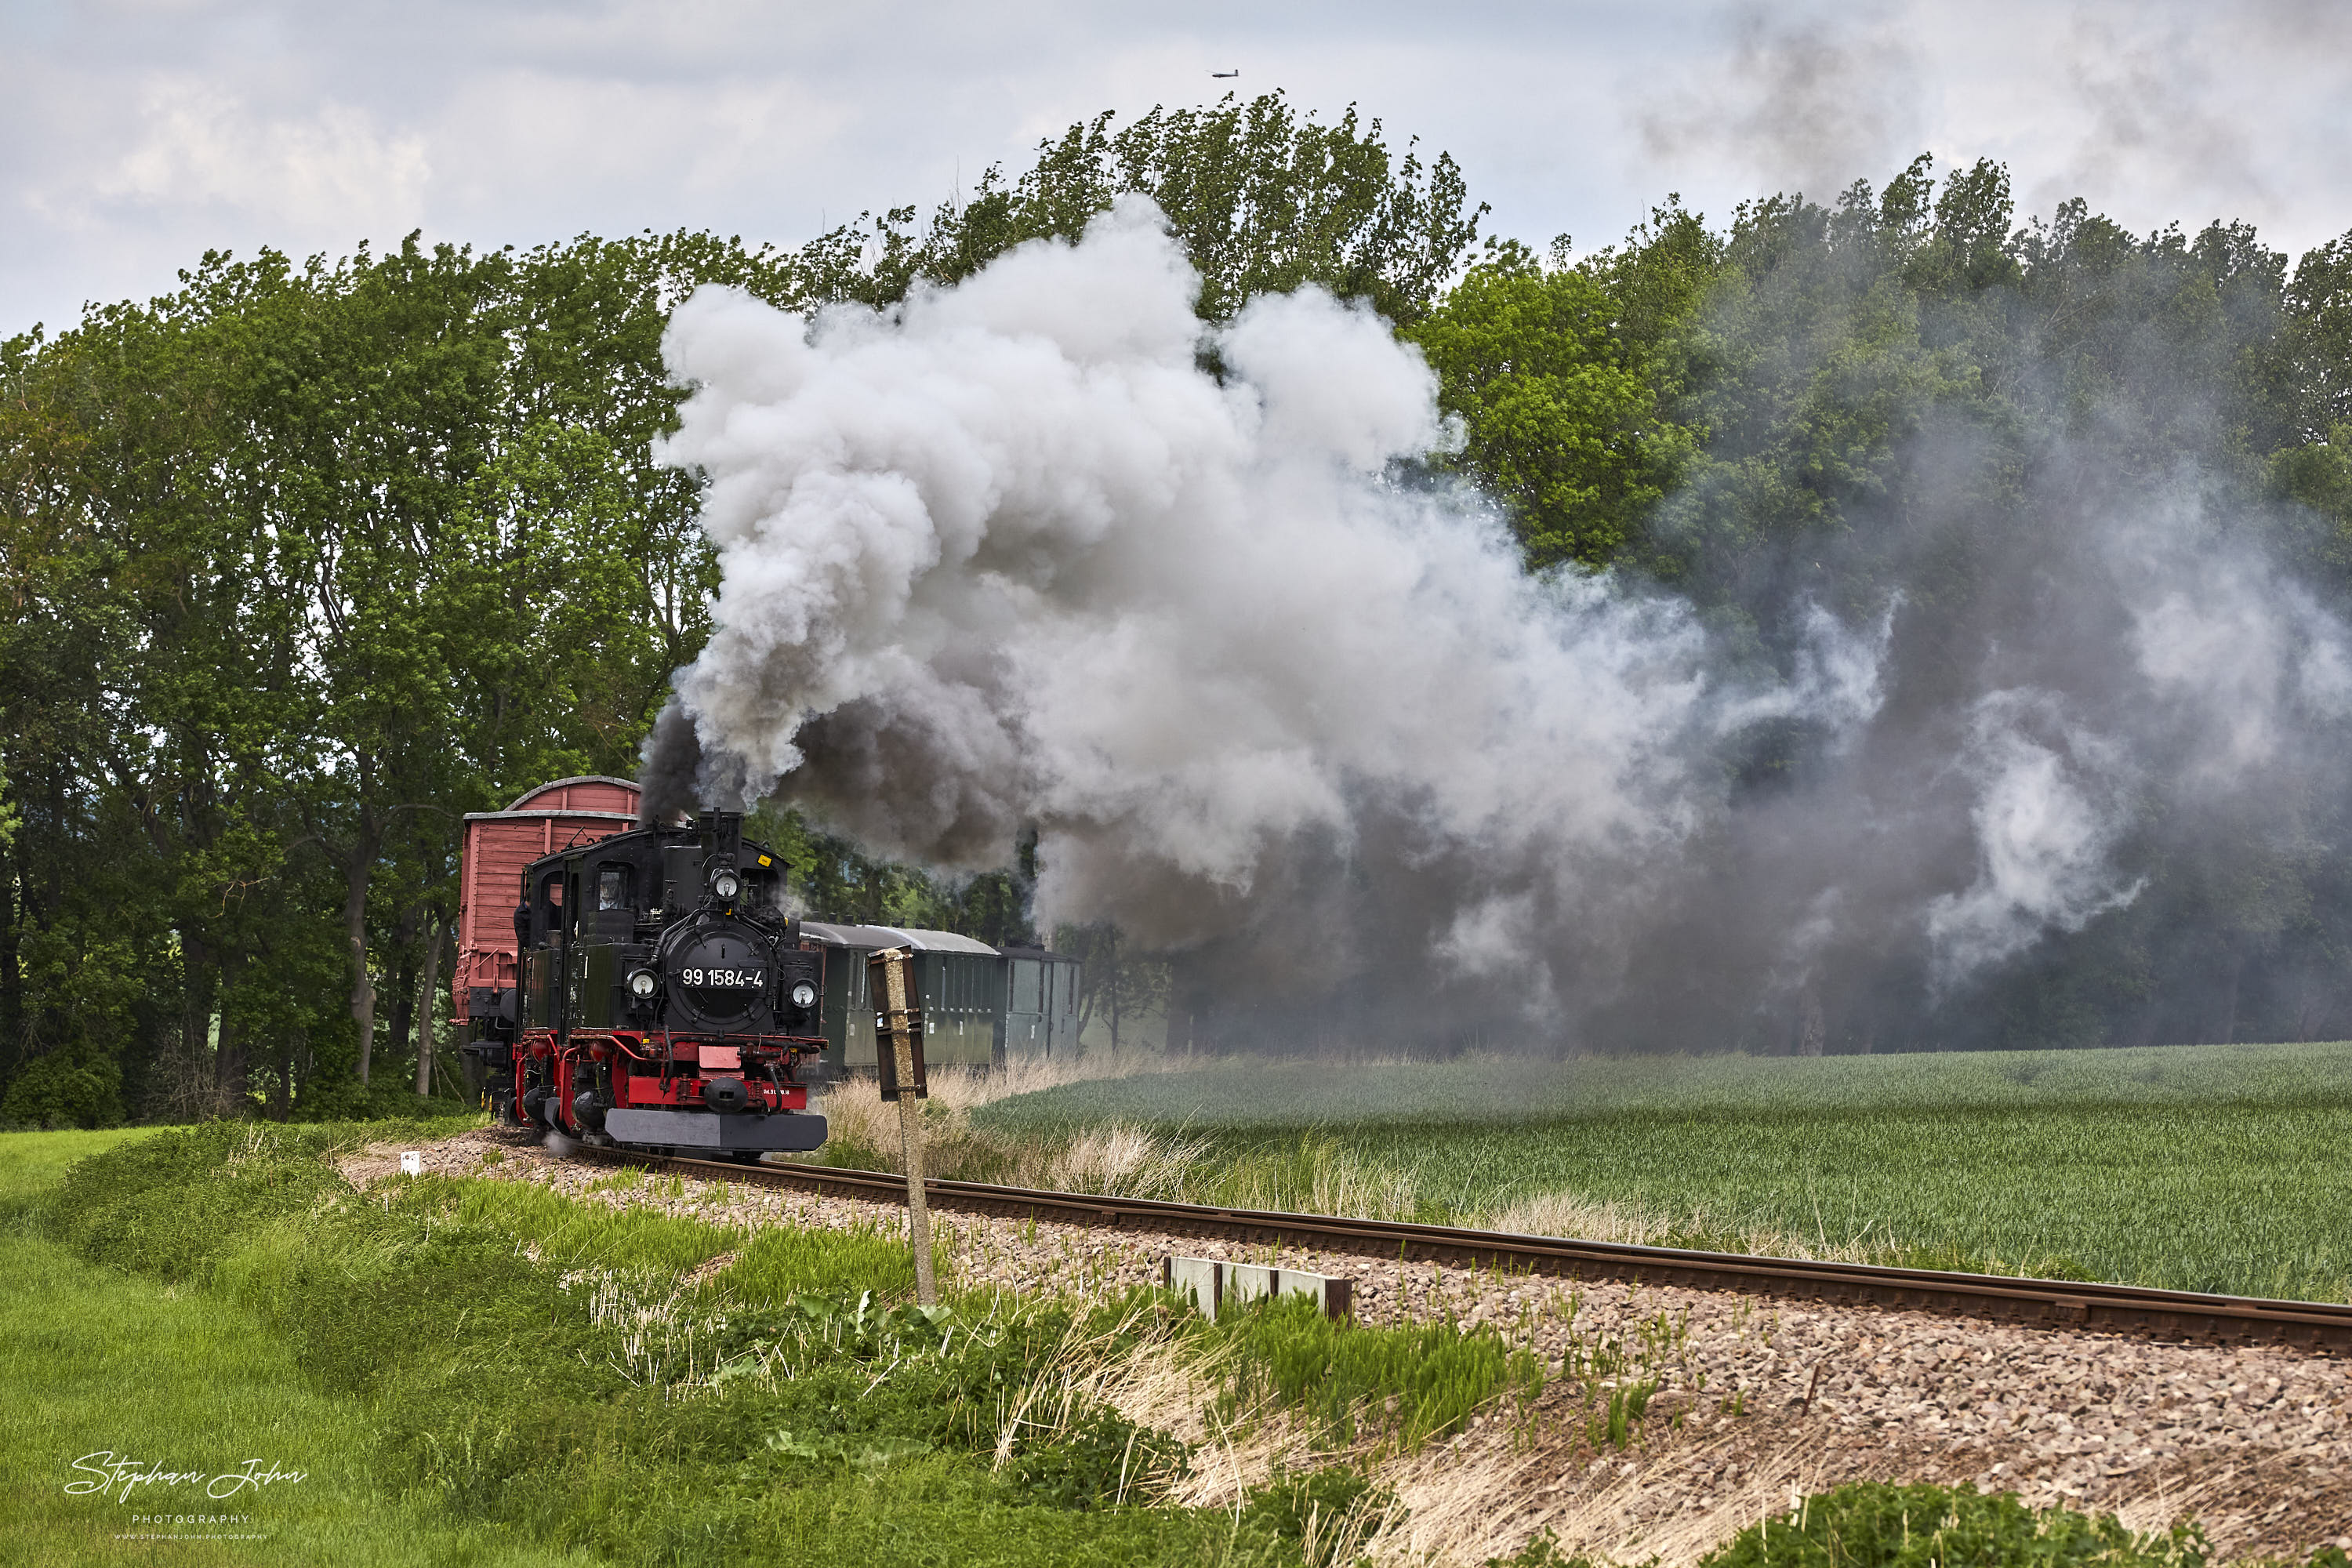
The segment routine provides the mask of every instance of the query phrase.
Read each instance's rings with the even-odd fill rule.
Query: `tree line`
[[[1586,255],[1486,237],[1462,171],[1350,113],[1326,126],[1276,96],[1071,126],[1015,176],[993,169],[958,204],[885,209],[793,249],[688,231],[482,252],[409,240],[341,259],[207,254],[163,297],[91,308],[72,326],[0,342],[0,563],[13,611],[0,634],[0,1117],[25,1125],[236,1113],[343,1115],[409,1092],[434,973],[447,974],[460,818],[569,773],[630,773],[672,671],[700,649],[717,566],[696,524],[698,479],[653,460],[683,393],[666,380],[658,343],[670,310],[697,286],[727,283],[794,310],[843,300],[884,307],[1034,237],[1071,238],[1123,191],[1151,195],[1203,276],[1200,313],[1219,321],[1258,292],[1314,283],[1372,304],[1426,354],[1465,439],[1433,464],[1492,495],[1536,571],[1606,568],[1671,585],[1770,658],[1775,595],[1820,540],[1861,540],[1913,484],[1906,439],[1940,409],[2021,420],[2044,387],[2191,377],[2199,397],[2145,396],[2145,426],[2105,437],[2198,456],[2279,503],[2280,547],[2331,594],[2352,586],[2352,235],[2290,264],[2242,225],[2135,237],[2075,203],[2021,227],[2004,169],[1982,163],[1937,180],[1928,160],[1823,205],[1780,195],[1747,204],[1718,229],[1670,198],[1620,243]],[[811,908],[841,919],[947,926],[995,941],[1029,937],[1026,863],[961,886],[875,861],[795,816],[768,814]],[[1102,931],[1059,933],[1098,956],[1089,1004],[1108,1017],[1160,1005],[1169,973]],[[1884,596],[1885,563],[1843,548],[1817,592],[1857,609]],[[2269,908],[2330,909],[2336,860],[2322,855]],[[2249,948],[2336,941],[2248,906]]]
[[[658,344],[671,308],[699,285],[733,285],[793,310],[843,300],[887,305],[921,282],[951,282],[1024,238],[1074,236],[1121,190],[1147,189],[1166,206],[1207,277],[1202,310],[1227,313],[1255,290],[1320,280],[1408,318],[1427,307],[1475,228],[1453,162],[1391,155],[1376,123],[1316,124],[1276,98],[1074,127],[1016,179],[992,170],[971,198],[918,225],[912,208],[866,217],[793,250],[698,232],[576,240],[520,251],[404,244],[337,260],[208,253],[163,298],[95,307],[69,328],[0,342],[0,561],[12,603],[0,655],[0,1121],[92,1123],[255,1109],[273,1116],[343,1114],[404,1092],[455,915],[459,821],[554,776],[635,771],[637,748],[677,668],[700,649],[717,564],[695,521],[698,480],[653,460],[683,392],[667,382]],[[793,856],[810,905],[842,919],[949,925],[997,940],[1028,935],[1021,868],[950,890],[786,816],[760,825]]]

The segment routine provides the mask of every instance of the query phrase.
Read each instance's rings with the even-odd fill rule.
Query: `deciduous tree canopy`
[[[1016,177],[995,170],[923,223],[902,205],[789,251],[690,232],[485,253],[408,242],[337,262],[206,255],[165,298],[97,307],[68,329],[0,343],[0,566],[12,607],[0,636],[0,1120],[84,1123],[262,1105],[279,1116],[352,1108],[410,1048],[424,952],[452,920],[457,820],[561,774],[630,771],[670,676],[702,646],[715,563],[696,523],[699,479],[655,459],[680,398],[659,355],[667,312],[697,286],[724,283],[796,310],[847,300],[883,307],[1028,240],[1070,239],[1124,192],[1156,200],[1201,272],[1200,316],[1224,321],[1256,293],[1318,285],[1381,312],[1428,357],[1462,442],[1435,463],[1493,498],[1536,571],[1612,570],[1689,595],[1760,663],[1786,658],[1791,605],[1818,601],[1861,623],[1907,584],[1930,635],[1962,619],[1989,563],[2051,547],[2024,497],[2069,443],[2151,468],[2185,463],[2274,504],[2247,514],[2318,595],[2340,601],[2352,572],[2352,234],[2290,264],[2242,224],[2134,237],[2075,202],[2021,224],[2003,168],[1983,162],[1937,183],[1929,159],[1824,205],[1778,195],[1743,205],[1720,230],[1670,200],[1619,245],[1584,256],[1475,239],[1482,216],[1452,159],[1391,150],[1377,121],[1314,122],[1276,96],[1073,125]],[[2007,1044],[2352,1028],[2352,868],[2336,808],[2316,805],[2290,838],[2253,823],[2198,863],[2150,864],[2150,895],[2011,966],[1990,994]],[[1025,866],[957,889],[872,860],[795,817],[775,817],[816,905],[845,918],[958,925],[995,940],[1027,934]],[[2184,964],[2229,969],[2229,1017],[2164,1011],[2165,973]],[[1803,738],[1764,735],[1745,764],[1759,780],[1803,764]],[[1149,1002],[1166,978],[1146,968],[1105,979],[1105,1008]],[[1853,1025],[1834,996],[1808,1000],[1815,1037]],[[1968,523],[1921,532],[1904,522],[1932,500]]]

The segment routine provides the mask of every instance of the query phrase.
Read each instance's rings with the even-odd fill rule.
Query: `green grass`
[[[371,1470],[377,1436],[362,1407],[322,1394],[302,1373],[287,1343],[247,1311],[223,1298],[99,1268],[27,1229],[20,1215],[0,1232],[0,1557],[30,1563],[539,1564],[577,1561],[499,1531],[450,1521],[426,1503],[387,1494]],[[235,1473],[255,1458],[304,1478],[213,1500],[192,1486],[136,1489],[127,1503],[116,1492],[68,1494],[66,1486],[92,1479],[72,1463],[100,1454],[160,1462],[173,1472]],[[70,1161],[121,1145],[152,1129],[0,1135],[0,1199],[22,1206],[56,1182]],[[250,1525],[192,1527],[133,1523],[138,1515],[245,1515]],[[153,1531],[263,1539],[149,1541],[122,1538]]]
[[[778,1560],[819,1566],[1297,1563],[1310,1517],[1395,1500],[1350,1468],[1278,1476],[1228,1510],[1152,1506],[1157,1487],[1187,1462],[1183,1446],[1071,1393],[1070,1373],[1171,1337],[1212,1357],[1234,1409],[1271,1399],[1346,1436],[1366,1426],[1407,1448],[1515,1395],[1527,1406],[1548,1375],[1491,1328],[1360,1328],[1284,1303],[1208,1324],[1152,1292],[1087,1307],[976,1300],[925,1310],[904,1300],[912,1269],[903,1245],[885,1232],[744,1232],[488,1182],[422,1178],[353,1194],[332,1173],[331,1156],[381,1130],[215,1128],[1,1146],[0,1450],[9,1476],[0,1528],[9,1551],[38,1563],[655,1563],[677,1568]],[[121,1503],[64,1493],[74,1458],[125,1452],[222,1475],[256,1458],[304,1476],[243,1505],[264,1541],[125,1542]],[[1549,1374],[1599,1384],[1675,1351],[1676,1329],[1664,1321],[1638,1343],[1596,1342]],[[1622,1445],[1631,1410],[1596,1415],[1593,1446]],[[1540,1543],[1514,1561],[1534,1568],[1564,1561]],[[2021,1513],[2026,1536],[2056,1529]]]
[[[11,1478],[0,1532],[11,1560],[37,1563],[138,1563],[535,1564],[575,1561],[494,1530],[452,1521],[425,1501],[387,1495],[370,1470],[376,1436],[362,1407],[323,1395],[309,1384],[285,1344],[229,1302],[96,1269],[43,1239],[9,1237],[0,1284],[0,1470]],[[104,1453],[215,1477],[236,1472],[254,1458],[304,1479],[214,1501],[194,1486],[138,1489],[131,1499],[67,1494],[68,1483],[90,1479],[72,1461]],[[243,1515],[249,1524],[179,1528],[132,1522],[139,1515],[187,1513]],[[119,1537],[152,1530],[195,1535],[259,1534],[262,1540],[145,1542]]]
[[[544,1186],[520,1182],[430,1178],[404,1184],[402,1201],[408,1206],[431,1209],[438,1217],[460,1226],[493,1226],[547,1261],[565,1268],[588,1265],[677,1272],[688,1270],[741,1243],[749,1233],[739,1227],[719,1227],[646,1209],[575,1202]]]
[[[152,1128],[119,1128],[97,1131],[37,1131],[0,1133],[0,1205],[26,1200],[56,1183],[73,1162],[161,1130]]]
[[[1808,1498],[1786,1518],[1763,1520],[1703,1558],[1700,1568],[2205,1568],[2210,1554],[2202,1534],[2192,1527],[2177,1527],[2161,1533],[2136,1534],[2109,1515],[2092,1516],[2063,1509],[2040,1511],[2024,1507],[2011,1494],[1979,1494],[1973,1488],[1862,1482]],[[1585,1559],[1567,1557],[1546,1532],[1522,1552],[1489,1563],[1489,1568],[1592,1568]],[[2344,1553],[2330,1546],[2310,1558],[2311,1568],[2344,1568]]]
[[[1561,1191],[1659,1217],[1662,1241],[1739,1250],[1759,1232],[1898,1263],[2099,1279],[2200,1290],[2346,1300],[2352,1277],[2352,1045],[1790,1058],[1335,1066],[1322,1063],[1222,1064],[1196,1072],[1078,1084],[986,1107],[984,1124],[1022,1132],[1124,1119],[1210,1142],[1202,1197],[1308,1208],[1338,1168],[1360,1190],[1402,1190],[1411,1213],[1435,1221],[1480,1224],[1522,1200]]]
[[[1368,1413],[1379,1412],[1384,1436],[1399,1447],[1412,1451],[1433,1437],[1460,1432],[1473,1415],[1507,1393],[1517,1394],[1524,1407],[1541,1394],[1545,1368],[1524,1349],[1516,1350],[1489,1325],[1465,1330],[1451,1321],[1375,1328],[1331,1320],[1313,1302],[1297,1298],[1231,1314],[1219,1321],[1216,1335],[1228,1352],[1230,1372],[1224,1397],[1228,1409],[1248,1408],[1263,1397],[1307,1415],[1336,1446],[1353,1445]]]
[[[915,1282],[910,1247],[881,1229],[814,1232],[772,1227],[761,1233],[745,1247],[716,1283],[730,1299],[756,1304],[780,1305],[809,1294],[848,1296],[870,1289],[887,1298],[911,1297]]]
[[[1729,1056],[1573,1059],[1496,1058],[1363,1065],[1325,1061],[1216,1059],[1196,1070],[1087,1081],[995,1102],[975,1111],[975,1121],[1002,1129],[1053,1128],[1124,1121],[1221,1129],[1558,1121],[1619,1115],[2053,1109],[2065,1107],[2352,1104],[2352,1043],[2178,1047],[2046,1052],[1958,1052],[1802,1058]]]
[[[904,1245],[879,1233],[772,1233],[748,1243],[742,1231],[482,1181],[402,1180],[354,1195],[332,1174],[331,1155],[373,1130],[222,1128],[162,1133],[75,1165],[17,1217],[18,1239],[55,1275],[119,1295],[152,1322],[97,1321],[121,1353],[93,1376],[138,1377],[138,1345],[169,1312],[236,1336],[268,1397],[308,1412],[283,1433],[336,1458],[331,1486],[320,1460],[314,1528],[285,1519],[286,1561],[441,1563],[527,1541],[549,1555],[683,1565],[781,1560],[841,1565],[1269,1563],[1282,1555],[1280,1531],[1218,1513],[1146,1507],[1154,1467],[1182,1463],[1181,1445],[1128,1425],[1107,1408],[1034,1403],[1023,1390],[1062,1376],[1073,1342],[1105,1354],[1168,1326],[1170,1309],[1147,1300],[1074,1315],[1069,1309],[923,1311],[899,1300],[913,1275]],[[11,1373],[26,1382],[79,1325],[48,1320],[40,1308],[57,1280],[40,1276],[38,1291],[7,1302],[7,1331],[26,1341]],[[165,1343],[190,1384],[175,1394],[201,1432],[207,1385],[234,1391],[236,1376],[187,1347]],[[105,1426],[125,1405],[79,1378],[57,1384],[57,1418]],[[728,1251],[734,1258],[702,1289],[685,1289],[686,1275]],[[1027,1409],[1003,1468],[993,1463],[1008,1412]],[[42,1453],[58,1438],[37,1426],[22,1445]],[[76,1561],[77,1537],[59,1537],[54,1561]],[[150,1381],[179,1390],[172,1369]]]

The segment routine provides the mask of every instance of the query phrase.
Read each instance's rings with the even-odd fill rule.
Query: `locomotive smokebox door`
[[[874,952],[867,960],[869,990],[876,1008],[877,1060],[881,1097],[886,1101],[898,1100],[903,1093],[917,1100],[929,1098],[923,1047],[923,1022],[917,989],[912,949],[896,946]]]

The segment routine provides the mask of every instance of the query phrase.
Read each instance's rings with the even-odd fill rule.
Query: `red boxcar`
[[[514,920],[525,868],[535,860],[567,847],[592,843],[635,826],[640,793],[634,781],[593,774],[564,779],[530,790],[504,811],[466,815],[462,863],[464,877],[458,919],[458,952],[453,985],[457,1037],[463,1039],[475,1015],[502,1014],[510,1024],[514,1018],[519,946]]]

